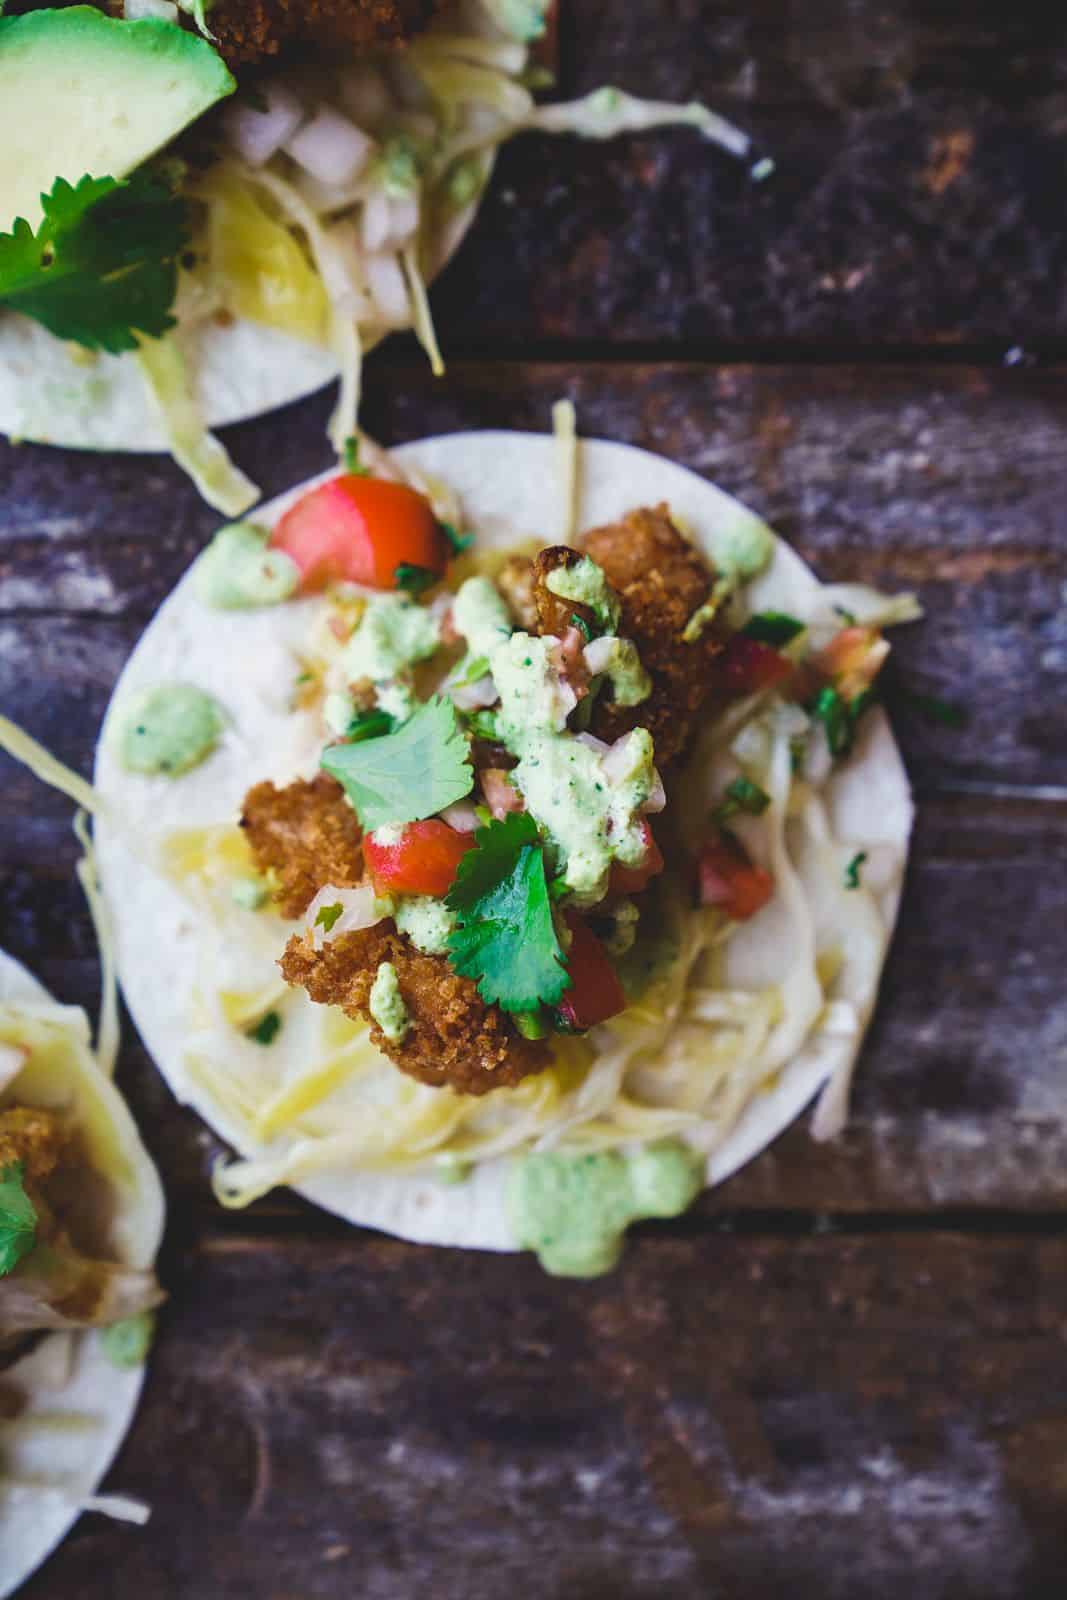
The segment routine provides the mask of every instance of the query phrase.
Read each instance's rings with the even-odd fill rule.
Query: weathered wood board
[[[772,1238],[731,1236],[690,1227],[682,1238],[645,1229],[614,1276],[586,1286],[545,1279],[528,1259],[435,1253],[359,1234],[207,1240],[170,1262],[175,1302],[165,1317],[145,1404],[110,1482],[145,1495],[155,1509],[144,1532],[89,1518],[25,1593],[26,1600],[103,1600],[144,1593],[154,1600],[404,1600],[430,1593],[444,1600],[508,1600],[517,1590],[549,1600],[775,1600],[781,1595],[877,1600],[1059,1600],[1066,1557],[1063,1466],[1067,1451],[1067,1242],[1060,1238],[892,1234]]]

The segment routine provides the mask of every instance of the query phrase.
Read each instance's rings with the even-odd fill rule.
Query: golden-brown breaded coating
[[[620,522],[591,531],[584,540],[585,551],[599,564],[623,603],[619,634],[633,640],[653,684],[652,695],[638,706],[623,709],[599,697],[592,718],[592,732],[610,742],[635,727],[647,727],[653,735],[657,765],[662,769],[685,753],[693,737],[695,725],[713,689],[713,663],[723,647],[722,636],[712,625],[694,643],[686,643],[681,635],[692,614],[706,601],[715,578],[704,561],[672,523],[667,505],[633,510]]]
[[[538,625],[538,610],[535,596],[533,563],[524,556],[510,556],[494,580],[507,601],[515,621],[519,627],[529,632],[536,630]]]
[[[363,877],[360,824],[337,781],[322,772],[311,780],[297,780],[279,789],[270,781],[258,783],[246,794],[240,824],[245,831],[259,872],[272,874],[277,881],[276,900],[285,916],[293,918],[301,915],[321,887],[356,887]]]
[[[47,1179],[59,1164],[67,1136],[57,1116],[47,1110],[21,1106],[14,1106],[0,1112],[0,1173],[15,1164],[22,1163],[25,1182],[40,1183]]]
[[[567,546],[552,546],[541,550],[533,560],[534,597],[540,633],[562,638],[569,628],[575,626],[574,619],[578,615],[594,635],[598,631],[596,617],[592,607],[557,595],[548,587],[547,580],[551,573],[565,567],[572,567],[582,560],[581,553]]]
[[[433,1087],[448,1086],[464,1094],[479,1095],[503,1086],[510,1086],[551,1065],[551,1052],[545,1044],[525,1039],[498,1007],[486,1005],[472,980],[454,973],[445,956],[421,954],[388,920],[373,928],[339,935],[316,952],[311,935],[293,935],[279,964],[287,983],[303,986],[314,1002],[339,1006],[351,1017],[371,1022],[372,1041],[404,1072]],[[402,1043],[389,1042],[369,1014],[369,997],[380,962],[392,962],[412,1025]]]
[[[215,0],[207,19],[219,51],[230,65],[255,63],[270,58],[294,44],[310,44],[351,56],[376,47],[401,44],[425,26],[435,10],[435,0]]]

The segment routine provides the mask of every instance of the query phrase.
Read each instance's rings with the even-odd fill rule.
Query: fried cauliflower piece
[[[551,1052],[545,1044],[528,1040],[519,1034],[505,1013],[483,1001],[474,982],[455,973],[444,956],[422,954],[388,920],[373,928],[339,935],[316,952],[311,935],[293,935],[279,964],[287,983],[304,987],[314,1002],[340,1006],[348,1016],[370,1022],[373,1042],[404,1072],[428,1085],[477,1096],[503,1086],[511,1086],[551,1064]],[[412,1025],[401,1044],[390,1042],[370,1016],[368,999],[380,962],[392,962]]]
[[[496,576],[495,582],[506,600],[517,625],[527,631],[536,631],[538,624],[538,612],[533,563],[524,556],[510,556]]]
[[[653,682],[652,696],[635,707],[621,708],[600,697],[592,715],[592,732],[610,742],[639,725],[653,734],[657,764],[662,769],[678,759],[691,743],[695,725],[713,690],[713,663],[723,647],[722,637],[712,625],[692,644],[682,640],[682,632],[693,613],[707,600],[714,578],[706,563],[674,526],[666,504],[655,507],[634,510],[619,522],[591,531],[584,540],[585,551],[599,564],[623,604],[619,635],[632,639]]]
[[[0,1173],[15,1164],[22,1164],[24,1181],[36,1184],[45,1181],[59,1165],[67,1137],[57,1116],[46,1110],[21,1106],[14,1106],[0,1112]]]
[[[299,918],[322,886],[355,887],[363,877],[360,825],[339,784],[325,773],[310,780],[297,780],[279,789],[269,780],[255,785],[245,796],[240,825],[244,830],[260,873],[272,875],[278,886],[274,896],[285,917]]]
[[[424,27],[435,10],[436,0],[215,0],[207,20],[218,49],[230,65],[251,64],[271,58],[293,45],[313,45],[352,56],[376,47],[400,45]]]
[[[534,559],[532,567],[534,601],[538,622],[538,632],[544,635],[553,635],[562,639],[567,630],[575,626],[574,618],[579,617],[593,635],[597,631],[595,613],[590,606],[555,594],[548,586],[547,580],[552,573],[562,568],[572,567],[582,560],[582,554],[568,546],[552,546],[541,550]]]

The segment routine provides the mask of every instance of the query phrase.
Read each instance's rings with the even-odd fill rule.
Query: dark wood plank
[[[460,364],[443,387],[414,365],[370,395],[370,423],[384,439],[502,422],[543,427],[553,396],[572,393],[585,430],[640,442],[699,468],[769,515],[825,574],[919,587],[930,620],[898,635],[899,683],[963,700],[971,722],[958,732],[925,723],[899,706],[898,727],[921,800],[915,859],[881,1009],[859,1076],[853,1127],[833,1146],[815,1147],[800,1127],[706,1204],[716,1207],[802,1207],[821,1210],[1065,1204],[1063,1093],[1062,946],[1067,769],[1064,505],[1067,473],[1062,437],[1067,395],[1061,372],[888,369],[502,368]],[[217,521],[167,465],[63,456],[27,447],[7,455],[15,481],[0,518],[0,709],[13,714],[84,772],[114,675],[148,614]],[[75,851],[66,803],[5,763],[0,791],[0,920],[3,942],[36,966],[59,992],[92,1002],[95,985],[90,932],[69,874]],[[131,1047],[122,1076],[172,1186],[187,1201],[210,1207],[204,1179],[211,1150],[196,1119],[176,1110],[149,1064]],[[318,433],[322,401],[235,434],[242,458],[270,468],[272,489],[324,463]]]
[[[1067,59],[1067,20],[1044,0],[912,3],[907,0],[812,0],[800,7],[778,0],[576,0],[563,9],[561,90],[578,94],[610,81],[636,93],[676,100],[701,97],[740,124],[778,164],[772,179],[754,184],[747,167],[684,132],[643,136],[604,146],[527,137],[506,150],[478,226],[434,296],[446,348],[506,348],[521,358],[529,339],[704,342],[715,346],[801,342],[816,347],[965,340],[1025,344],[1067,333],[1065,282],[1063,80]]]
[[[698,1595],[896,1600],[903,1585],[916,1600],[1054,1600],[1067,1558],[1067,1487],[1057,1466],[1067,1448],[1067,1243],[1062,1238],[881,1235],[784,1239],[668,1236],[655,1230],[634,1241],[617,1276],[585,1286],[545,1279],[528,1259],[433,1253],[351,1234],[335,1241],[226,1239],[201,1244],[170,1263],[173,1297],[155,1353],[145,1404],[109,1485],[151,1501],[154,1518],[143,1532],[88,1519],[26,1591],[26,1600],[96,1600],[141,1592],[159,1600],[408,1600],[413,1594],[503,1600],[518,1588],[555,1600],[689,1600]]]

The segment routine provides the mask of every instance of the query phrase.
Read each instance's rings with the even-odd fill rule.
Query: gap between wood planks
[[[868,1237],[941,1235],[961,1239],[1067,1239],[1067,1211],[1025,1212],[1002,1208],[953,1207],[931,1212],[825,1212],[802,1209],[741,1209],[718,1212],[694,1210],[676,1219],[638,1223],[636,1233],[683,1239],[721,1235],[757,1239],[838,1237],[844,1240]],[[285,1210],[259,1202],[256,1210],[239,1214],[206,1205],[185,1205],[176,1225],[173,1217],[164,1255],[177,1258],[190,1248],[207,1253],[226,1254],[258,1250],[262,1245],[283,1241],[328,1245],[347,1239],[431,1250],[439,1247],[415,1244],[310,1208],[293,1211],[291,1199]]]
[[[509,340],[506,334],[495,337],[489,346],[476,339],[450,339],[446,330],[440,336],[444,361],[491,366],[522,365],[671,366],[754,366],[871,368],[911,366],[1033,369],[1067,362],[1067,336],[1028,339],[1024,332],[984,340],[902,341],[771,339],[765,341],[720,339],[701,336],[676,339],[620,340],[540,336]],[[413,336],[402,332],[373,356],[380,372],[424,359]]]

